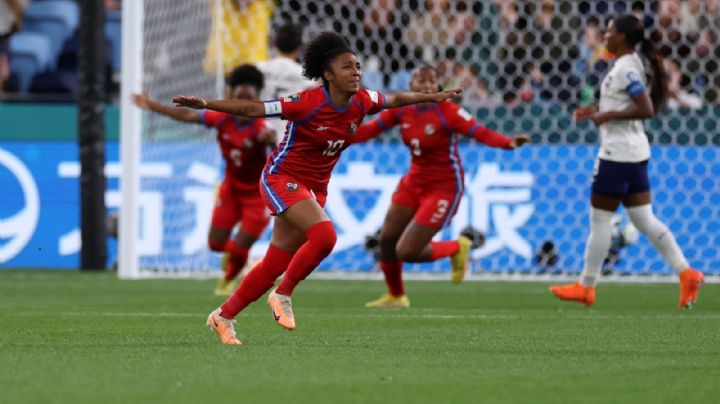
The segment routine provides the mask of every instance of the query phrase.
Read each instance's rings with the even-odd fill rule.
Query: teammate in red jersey
[[[267,204],[276,216],[271,242],[263,261],[252,270],[232,296],[221,307],[208,315],[208,323],[217,333],[224,344],[241,344],[235,334],[233,318],[243,309],[273,287],[277,278],[285,273],[280,285],[269,294],[268,301],[274,318],[279,325],[289,330],[296,328],[290,295],[298,283],[307,277],[324,258],[330,254],[336,242],[335,230],[323,207],[326,201],[327,187],[331,172],[342,151],[350,145],[357,129],[366,115],[378,112],[383,109],[419,103],[442,102],[460,93],[460,89],[430,94],[408,92],[386,95],[360,88],[361,68],[356,56],[342,36],[326,31],[317,37],[307,47],[303,61],[304,75],[311,80],[322,79],[323,86],[302,92],[297,95],[264,102],[242,100],[208,101],[200,98],[180,96],[172,99],[179,106],[212,109],[249,117],[280,116],[289,121],[284,139],[267,163],[261,181],[261,191]]]
[[[229,295],[234,289],[234,281],[246,263],[250,248],[260,236],[269,223],[270,215],[260,195],[258,182],[269,153],[270,147],[275,145],[275,132],[267,126],[266,121],[261,118],[237,117],[230,114],[210,110],[194,111],[165,106],[152,100],[145,94],[134,94],[132,98],[134,103],[141,108],[153,111],[180,121],[203,124],[217,129],[217,138],[225,164],[225,172],[224,179],[218,190],[208,238],[208,243],[211,250],[224,253],[224,274],[219,280],[214,294]],[[252,65],[244,65],[235,69],[228,78],[229,99],[257,100],[264,83],[263,74]],[[239,221],[241,225],[233,240],[230,240],[232,229]]]
[[[376,137],[396,125],[400,125],[403,142],[410,148],[412,158],[409,171],[401,180],[393,196],[380,236],[380,265],[384,274],[389,293],[366,304],[366,307],[409,307],[410,303],[403,286],[402,275],[402,262],[428,262],[447,257],[451,257],[453,282],[459,283],[464,278],[471,241],[466,237],[461,237],[457,240],[435,242],[431,241],[438,231],[449,224],[456,212],[464,189],[464,174],[458,150],[458,134],[470,137],[490,146],[508,149],[514,149],[529,141],[529,137],[523,134],[510,138],[481,126],[467,111],[450,101],[435,104],[420,104],[385,110],[377,118],[359,127],[354,143],[363,142]],[[410,90],[428,94],[438,91],[437,71],[429,66],[422,66],[413,72]]]

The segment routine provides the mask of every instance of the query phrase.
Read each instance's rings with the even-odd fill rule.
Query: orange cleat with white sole
[[[699,289],[704,281],[704,276],[702,272],[689,268],[688,268],[680,273],[680,297],[678,305],[679,308],[685,308],[690,309],[695,302],[696,304]]]
[[[578,282],[574,284],[560,285],[552,285],[549,290],[557,297],[563,300],[574,301],[584,304],[587,308],[593,305],[595,301],[595,287],[588,287],[584,286]]]
[[[216,309],[208,315],[206,325],[207,325],[216,332],[222,344],[229,345],[242,345],[241,341],[237,339],[234,324],[236,324],[235,320],[226,319],[220,316],[220,309]]]
[[[295,323],[292,305],[291,297],[283,295],[277,294],[275,289],[273,289],[268,296],[267,301],[271,309],[274,320],[282,327],[291,331],[295,329]]]

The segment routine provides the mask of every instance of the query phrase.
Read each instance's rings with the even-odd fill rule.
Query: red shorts
[[[230,186],[223,182],[219,189],[217,194],[211,222],[212,227],[223,229],[230,230],[239,222],[241,222],[240,230],[249,235],[256,238],[260,237],[270,221],[270,216],[259,193],[255,191],[244,192],[235,190]]]
[[[324,207],[327,199],[327,191],[314,191],[291,177],[278,174],[264,174],[261,178],[261,195],[266,205],[270,210],[272,215],[280,214],[295,204],[305,199],[311,198],[316,200],[321,207]]]
[[[417,223],[424,226],[432,228],[441,228],[447,226],[457,211],[462,196],[462,192],[435,191],[432,190],[422,189],[414,185],[407,177],[403,177],[400,181],[397,188],[392,197],[392,204],[399,205],[410,208],[416,211],[413,220]]]

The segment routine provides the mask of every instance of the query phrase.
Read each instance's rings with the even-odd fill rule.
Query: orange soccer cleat
[[[286,329],[291,331],[295,329],[295,322],[292,307],[291,297],[283,295],[277,294],[275,289],[269,293],[267,301],[271,309],[274,320],[281,326]]]
[[[690,309],[695,302],[696,304],[699,289],[704,281],[704,276],[702,272],[689,268],[688,268],[680,273],[680,297],[678,305],[679,308],[685,308]]]
[[[241,341],[237,339],[235,330],[234,328],[235,320],[226,319],[220,316],[220,309],[217,309],[209,314],[206,325],[210,326],[218,335],[222,344],[229,345],[242,345]]]
[[[563,300],[576,301],[583,304],[587,307],[589,307],[593,305],[595,301],[595,287],[588,287],[584,286],[578,282],[574,284],[560,285],[553,285],[549,289],[554,295]]]

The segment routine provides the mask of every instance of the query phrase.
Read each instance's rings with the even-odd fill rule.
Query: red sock
[[[255,266],[251,272],[244,278],[239,287],[230,298],[225,301],[221,307],[221,316],[228,319],[232,319],[241,311],[251,303],[257,300],[275,284],[275,280],[286,270],[294,254],[280,249],[271,244],[263,260]]]
[[[316,224],[306,231],[305,235],[307,240],[298,250],[289,265],[286,273],[277,289],[278,294],[290,296],[299,282],[303,280],[318,266],[321,261],[331,253],[337,238],[333,225],[330,221],[325,221]]]
[[[402,270],[403,262],[399,260],[392,262],[381,261],[380,266],[384,274],[386,284],[388,288],[389,292],[392,296],[401,296],[405,294],[403,285],[402,274]]]
[[[227,245],[225,251],[230,255],[228,264],[226,270],[225,275],[225,279],[228,281],[235,279],[245,265],[247,261],[249,251],[246,248],[239,246],[233,242]]]
[[[459,251],[459,244],[457,240],[450,241],[430,242],[431,250],[431,260],[435,261],[442,258],[448,257],[455,254]]]

